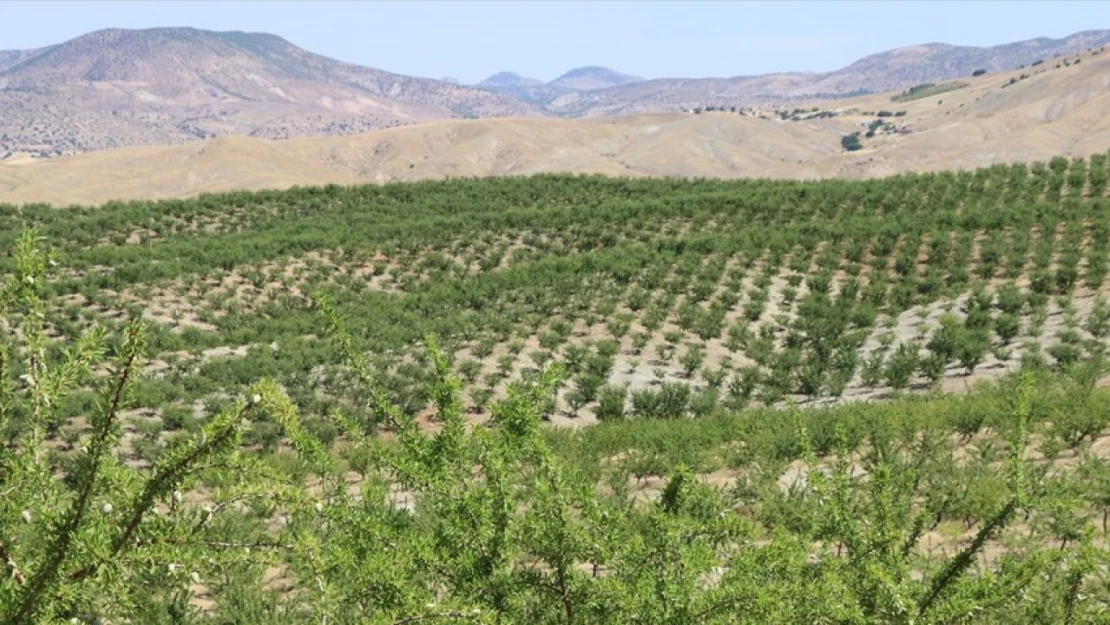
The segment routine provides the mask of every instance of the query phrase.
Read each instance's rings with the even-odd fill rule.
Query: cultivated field
[[[0,206],[0,246],[19,251],[0,265],[8,275],[2,423],[9,441],[0,527],[19,527],[10,560],[32,572],[0,581],[0,605],[63,618],[89,613],[146,622],[364,622],[755,623],[776,622],[991,623],[1098,622],[1108,608],[1106,526],[1110,472],[1103,362],[1110,330],[1108,158],[1092,157],[855,181],[621,179],[559,175],[207,195],[195,199],[117,203],[96,207]],[[83,550],[52,565],[48,527],[66,527],[76,503],[101,513],[72,534]],[[110,331],[104,360],[70,340],[96,323]],[[19,233],[30,226],[58,251],[48,264]],[[148,512],[139,535],[125,527]],[[143,342],[130,317],[147,322]],[[127,512],[114,534],[112,510]]]

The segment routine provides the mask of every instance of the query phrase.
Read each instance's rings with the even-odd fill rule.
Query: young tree
[[[682,365],[685,376],[689,379],[693,377],[694,373],[700,369],[705,359],[705,350],[699,345],[691,345],[680,358],[680,364]]]
[[[913,343],[902,343],[886,361],[885,374],[887,383],[893,390],[903,390],[908,386],[912,378],[913,372],[918,368],[919,360],[917,345]]]
[[[990,350],[989,340],[983,331],[968,331],[964,330],[956,349],[956,357],[966,370],[967,375],[971,375]]]
[[[625,404],[627,393],[626,387],[620,386],[607,385],[599,391],[598,407],[596,413],[596,415],[599,421],[617,421],[625,418]]]

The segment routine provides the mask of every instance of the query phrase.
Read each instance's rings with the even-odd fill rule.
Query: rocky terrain
[[[0,151],[27,152],[45,156],[131,145],[183,143],[212,136],[241,135],[271,138],[352,133],[434,119],[540,115],[541,111],[510,96],[436,80],[405,76],[337,61],[308,52],[274,35],[236,32],[220,33],[185,28],[132,31],[107,30],[91,33],[60,45],[26,53],[0,53],[0,99]]]

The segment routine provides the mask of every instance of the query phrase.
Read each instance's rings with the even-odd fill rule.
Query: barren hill
[[[702,106],[739,106],[796,100],[837,97],[912,87],[918,84],[966,77],[981,69],[993,72],[1015,70],[1039,61],[1053,62],[1056,57],[1097,49],[1110,43],[1110,29],[1078,33],[1062,39],[1041,38],[991,47],[974,47],[931,44],[899,48],[866,57],[842,69],[826,73],[785,73],[725,78],[684,79],[680,78],[651,80],[565,95],[551,102],[547,109],[552,113],[567,116],[608,115],[686,110]]]
[[[902,172],[978,167],[995,163],[1042,161],[1058,155],[1084,156],[1110,148],[1110,51],[1069,56],[1018,71],[980,76],[938,88],[929,95],[894,103],[895,92],[803,104],[797,111],[771,107],[740,112],[676,113],[589,119],[502,119],[437,121],[347,136],[271,140],[230,136],[180,146],[127,148],[47,160],[15,159],[0,162],[0,202],[100,203],[111,199],[184,197],[206,192],[305,185],[371,183],[432,178],[570,172],[633,176],[683,176],[809,178],[882,176]],[[863,149],[847,153],[841,146],[841,136],[874,126],[875,136],[862,138]]]
[[[431,119],[540,115],[535,108],[507,95],[441,81],[405,76],[337,61],[305,51],[274,35],[236,32],[213,32],[187,28],[162,28],[145,30],[102,30],[38,51],[0,54],[0,131],[0,150],[54,153],[93,150],[127,145],[180,143],[210,136],[237,134],[274,138],[305,135],[349,133]]]
[[[973,48],[934,44],[901,48],[869,57],[830,73],[791,73],[723,78],[645,80],[597,66],[579,67],[546,84],[503,72],[477,86],[405,76],[334,60],[308,52],[275,35],[237,32],[213,32],[187,28],[159,28],[144,30],[102,30],[38,50],[0,52],[0,158],[9,153],[46,157],[132,145],[180,144],[216,136],[239,135],[268,138],[350,134],[437,119],[556,116],[565,117],[674,112],[707,106],[745,106],[843,96],[964,77],[979,69],[1006,70],[1098,47],[1110,41],[1110,31],[1089,31],[1058,40],[1040,39],[986,48]]]

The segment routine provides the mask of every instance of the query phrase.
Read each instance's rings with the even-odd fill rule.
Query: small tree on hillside
[[[841,138],[841,142],[842,146],[845,150],[850,152],[859,150],[863,147],[859,137],[859,132],[854,132]]]

